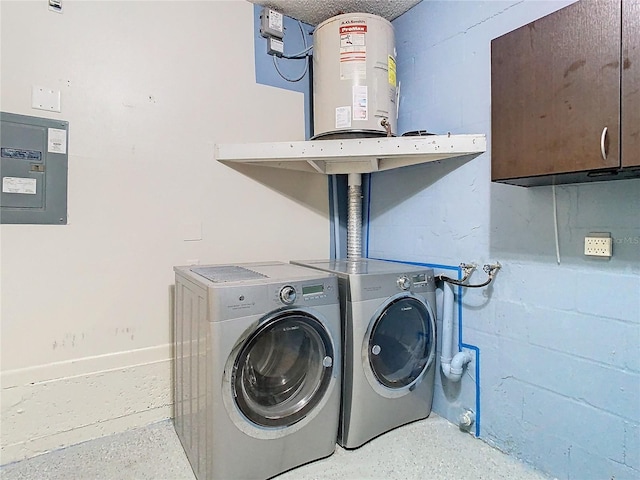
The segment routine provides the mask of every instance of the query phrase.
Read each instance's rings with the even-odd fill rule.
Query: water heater
[[[394,31],[391,23],[382,17],[364,13],[350,13],[333,17],[319,24],[314,32],[313,65],[314,138],[334,138],[367,137],[396,134],[397,114],[396,57]]]

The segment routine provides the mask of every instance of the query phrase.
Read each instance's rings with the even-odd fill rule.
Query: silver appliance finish
[[[432,404],[435,376],[435,285],[433,269],[399,263],[365,259],[291,261],[293,263],[337,274],[338,278],[343,324],[343,390],[338,443],[346,448],[356,448],[377,436],[397,427],[429,416]]]
[[[333,275],[281,262],[253,264],[175,267],[176,290],[175,311],[175,428],[198,480],[266,479],[305,463],[331,455],[335,449],[339,417],[341,376],[340,318],[337,278]]]

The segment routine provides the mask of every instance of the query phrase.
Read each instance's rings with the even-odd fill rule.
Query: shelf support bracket
[[[326,173],[324,169],[323,169],[313,160],[307,160],[307,163],[312,167],[319,173]]]

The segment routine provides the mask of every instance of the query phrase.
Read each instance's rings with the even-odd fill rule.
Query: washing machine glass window
[[[283,427],[291,425],[303,419],[322,399],[329,385],[332,375],[334,354],[331,339],[322,323],[312,315],[301,311],[288,311],[265,322],[247,339],[239,353],[234,364],[232,380],[234,398],[238,407],[245,417],[255,424],[265,427]]]
[[[433,333],[431,327],[431,319],[429,311],[424,304],[416,298],[408,297],[401,297],[389,303],[378,317],[372,329],[369,337],[368,354],[370,366],[377,380],[386,387],[393,389],[404,388],[418,379],[427,367],[433,350]]]

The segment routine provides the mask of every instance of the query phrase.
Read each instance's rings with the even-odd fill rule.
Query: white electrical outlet
[[[587,256],[593,256],[609,258],[612,256],[612,239],[610,233],[600,232],[592,232],[585,237],[584,248],[584,254]]]

